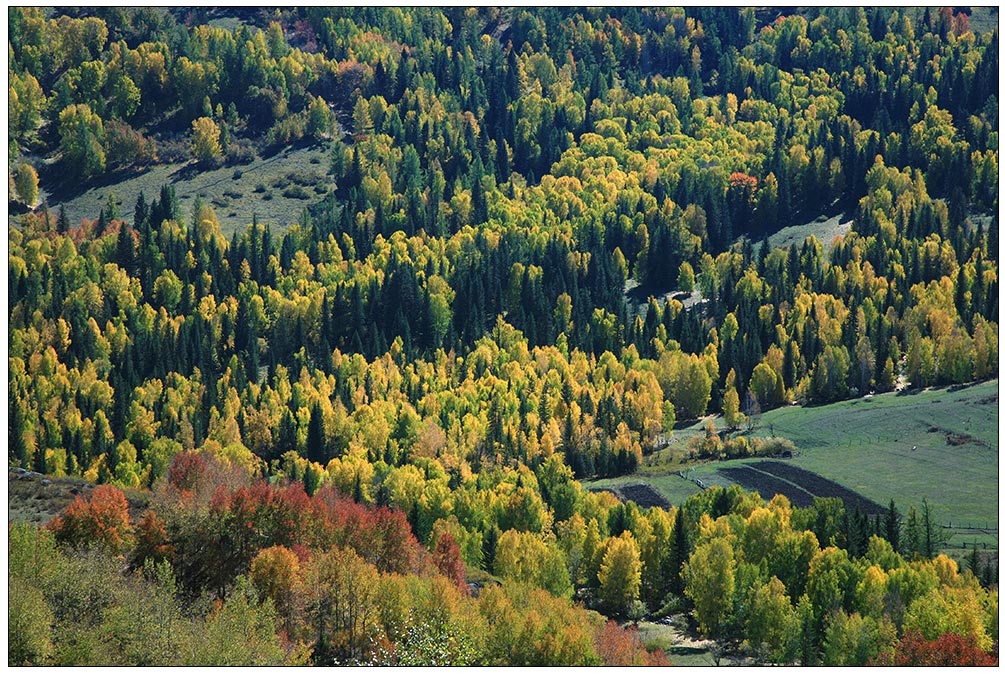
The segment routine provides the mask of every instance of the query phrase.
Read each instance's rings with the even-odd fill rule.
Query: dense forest
[[[939,554],[926,504],[871,520],[828,498],[802,509],[733,489],[712,488],[671,509],[643,508],[582,487],[580,479],[631,473],[680,421],[717,413],[732,430],[752,414],[790,403],[821,404],[873,392],[988,380],[998,375],[998,31],[971,31],[967,13],[947,9],[815,8],[789,13],[743,9],[266,8],[232,12],[114,8],[9,8],[9,176],[12,218],[9,230],[9,464],[52,476],[79,476],[98,485],[45,528],[10,526],[9,664],[656,664],[666,659],[616,622],[686,611],[698,632],[768,662],[836,665],[997,663],[997,576]],[[50,199],[73,186],[105,185],[159,163],[242,167],[289,145],[329,146],[328,193],[282,222],[259,222],[225,233],[207,200],[183,208],[171,185],[136,199],[129,219],[113,195],[101,212],[73,223]],[[840,213],[854,220],[844,237],[772,248],[767,237],[782,228]],[[713,457],[775,452],[773,442],[713,436],[702,452]]]

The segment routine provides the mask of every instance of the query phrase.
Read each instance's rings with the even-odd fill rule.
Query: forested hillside
[[[602,616],[620,619],[685,612],[697,630],[759,660],[808,664],[934,663],[935,654],[997,661],[997,580],[937,554],[927,517],[904,542],[894,503],[885,522],[862,521],[831,498],[801,509],[734,490],[710,489],[675,507],[642,509],[581,488],[580,479],[628,474],[683,421],[719,412],[733,429],[748,415],[790,403],[821,404],[875,392],[993,379],[998,375],[998,31],[971,31],[968,12],[884,8],[740,9],[309,8],[279,10],[9,9],[9,404],[9,464],[55,477],[75,475],[101,485],[45,528],[11,527],[10,664],[248,664],[362,662],[409,664],[645,664],[665,657]],[[229,166],[238,173],[290,145],[323,147],[331,160],[311,177],[291,175],[279,189],[305,206],[282,220],[223,230],[209,197],[183,207],[172,184],[121,205],[115,184],[156,164],[189,162],[178,175]],[[837,214],[853,220],[846,236],[771,249],[766,237],[782,228]],[[105,208],[79,221],[69,219],[58,198],[99,186],[110,191]],[[121,490],[152,490],[146,514],[130,518]],[[771,453],[776,445],[754,440],[742,452]]]

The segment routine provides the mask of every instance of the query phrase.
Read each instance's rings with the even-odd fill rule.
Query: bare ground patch
[[[669,508],[671,504],[657,491],[649,485],[645,484],[630,484],[622,486],[617,489],[619,497],[625,500],[629,500],[634,502],[641,507],[651,507],[656,506],[664,508]]]

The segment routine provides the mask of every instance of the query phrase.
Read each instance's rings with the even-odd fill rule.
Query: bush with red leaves
[[[595,642],[598,653],[606,666],[669,666],[670,664],[665,654],[660,648],[651,652],[647,651],[639,635],[637,627],[633,625],[624,629],[612,620],[608,620],[606,624],[598,630]]]
[[[248,572],[252,561],[260,550],[277,545],[308,551],[323,551],[335,546],[350,548],[383,573],[419,573],[431,568],[433,560],[414,537],[404,513],[357,503],[326,486],[311,498],[299,482],[284,486],[273,486],[261,480],[243,484],[219,468],[216,463],[197,454],[183,452],[176,456],[169,471],[163,508],[156,513],[163,518],[165,535],[161,536],[153,521],[149,532],[144,529],[142,557],[154,555],[155,547],[170,542],[170,548],[161,548],[175,569],[182,587],[193,597],[206,590],[222,595],[237,576]]]
[[[997,652],[987,653],[977,647],[973,639],[953,633],[945,633],[933,641],[926,641],[918,631],[912,631],[905,634],[898,644],[892,658],[888,655],[880,657],[879,665],[939,667],[944,666],[998,666]]]

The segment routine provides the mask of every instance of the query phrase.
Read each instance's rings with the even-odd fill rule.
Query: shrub
[[[987,653],[978,648],[972,639],[953,633],[944,634],[934,641],[927,641],[917,631],[908,631],[896,647],[891,662],[889,654],[881,654],[878,664],[902,667],[909,666],[940,667],[981,666],[998,666],[998,659],[995,653]]]
[[[131,166],[143,166],[155,163],[158,159],[157,146],[155,142],[127,124],[116,120],[111,120],[105,125],[106,135],[107,159],[109,164],[114,168],[123,168]]]
[[[55,622],[55,618],[42,592],[27,579],[20,577],[11,577],[8,584],[8,666],[43,665],[53,649],[50,626]]]
[[[226,160],[228,164],[247,164],[253,162],[256,156],[255,150],[248,141],[240,141],[232,140],[228,146]]]
[[[311,198],[310,195],[305,188],[299,185],[293,185],[283,191],[283,196],[287,198],[294,199],[307,200]]]
[[[595,640],[597,651],[606,666],[628,667],[633,666],[665,666],[669,664],[663,651],[658,649],[651,653],[647,651],[638,632],[638,628],[634,625],[624,628],[620,626],[612,620],[608,620],[603,626],[597,629]]]
[[[164,521],[153,510],[148,510],[137,526],[136,543],[132,553],[132,564],[134,568],[141,568],[148,558],[157,563],[170,558],[174,553],[174,547],[170,542]]]
[[[463,591],[467,593],[467,587],[465,581],[465,567],[461,557],[460,549],[450,532],[444,532],[437,541],[433,553],[433,559],[435,564],[440,571]]]
[[[167,163],[176,163],[183,162],[190,158],[190,144],[185,142],[186,141],[182,138],[171,140],[163,140],[158,146],[158,154],[161,160]]]
[[[298,173],[292,172],[287,174],[287,178],[296,185],[304,186],[304,187],[317,184],[321,178],[321,176],[314,172],[306,173]]]
[[[267,146],[280,146],[292,144],[302,139],[305,134],[305,120],[303,115],[299,114],[293,114],[277,122],[266,134],[265,142]]]
[[[746,437],[741,437],[730,438],[723,443],[722,450],[726,458],[739,458],[748,456],[752,453],[750,443]]]
[[[792,441],[786,438],[780,437],[773,437],[756,440],[754,442],[754,454],[761,456],[790,456],[795,453],[796,448]]]
[[[202,478],[207,472],[208,466],[205,458],[202,454],[191,451],[184,451],[175,455],[169,467],[167,480],[169,485],[179,491],[193,491],[197,489]]]

